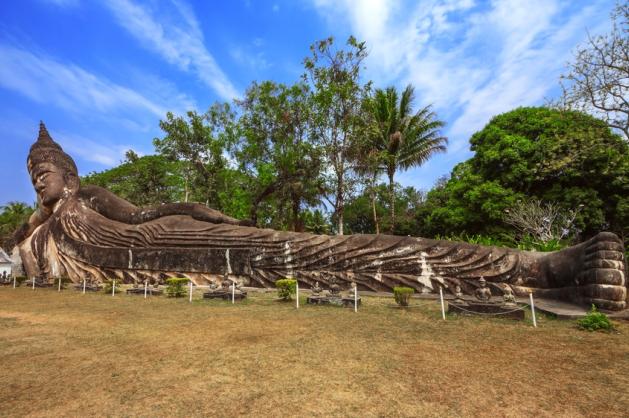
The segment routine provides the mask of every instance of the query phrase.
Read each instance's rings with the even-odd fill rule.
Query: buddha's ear
[[[64,178],[68,187],[73,190],[77,190],[79,188],[80,182],[78,177],[75,173],[69,172],[64,173]]]

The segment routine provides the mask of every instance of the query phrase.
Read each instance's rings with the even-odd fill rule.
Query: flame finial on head
[[[27,166],[30,173],[37,164],[46,163],[51,163],[62,169],[66,172],[71,174],[78,175],[78,171],[74,162],[70,156],[64,152],[60,145],[55,142],[50,135],[43,121],[40,121],[38,138],[31,147],[27,160]]]

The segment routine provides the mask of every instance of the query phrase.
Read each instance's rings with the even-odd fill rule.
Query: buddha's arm
[[[107,190],[97,186],[85,186],[80,189],[79,194],[79,198],[91,208],[107,218],[117,221],[129,224],[138,224],[146,222],[166,216],[177,215],[185,215],[190,216],[196,220],[218,224],[223,223],[235,225],[247,225],[248,221],[241,221],[225,215],[220,212],[195,203],[169,203],[154,207],[150,207],[140,208],[117,196]]]
[[[36,228],[45,222],[50,216],[52,212],[50,210],[39,205],[38,207],[29,218],[28,222],[24,223],[14,234],[15,243],[18,244],[22,242],[27,238],[34,232]]]

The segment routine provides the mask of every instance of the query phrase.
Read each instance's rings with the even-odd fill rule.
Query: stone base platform
[[[535,308],[537,312],[554,315],[558,319],[566,319],[570,320],[575,319],[579,319],[585,317],[591,308],[591,306],[580,305],[568,302],[551,299],[537,298],[535,300]],[[608,315],[612,319],[625,320],[629,320],[629,309],[625,309],[621,311],[611,311],[600,309],[600,311]]]
[[[141,288],[137,287],[139,288],[131,288],[126,290],[126,294],[136,295],[140,295],[143,296],[145,291],[145,288]],[[156,289],[149,287],[147,290],[147,294],[153,296],[159,296],[163,294],[163,290]]]
[[[465,315],[476,316],[474,315],[493,317],[514,319],[515,320],[524,320],[525,316],[525,312],[518,306],[514,307],[504,306],[498,304],[473,302],[463,303],[448,302],[448,313],[455,313]]]
[[[102,290],[102,286],[94,285],[86,285],[85,287],[85,291],[88,292],[98,292]],[[82,283],[80,284],[76,284],[73,286],[76,291],[83,291],[83,285]]]
[[[307,297],[307,304],[328,305],[334,305],[354,308],[354,298],[349,298],[338,296],[320,296],[312,295]],[[357,299],[357,305],[361,307],[361,299],[359,296]]]
[[[232,300],[232,293],[227,291],[215,291],[213,292],[207,292],[203,293],[203,299],[215,299]],[[238,293],[238,292],[234,294],[234,300],[242,300],[246,298],[247,294],[242,292]]]

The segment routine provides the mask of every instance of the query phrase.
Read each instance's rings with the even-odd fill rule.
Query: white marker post
[[[299,285],[297,280],[296,283],[296,309],[299,309]]]
[[[114,278],[112,285],[112,297],[114,296],[115,292],[115,288],[116,282]]]
[[[536,318],[534,301],[533,296],[531,291],[529,294],[530,298],[530,302],[532,315],[533,323],[534,327],[537,327]]]
[[[191,280],[189,282],[189,301],[191,304],[192,300],[193,284]]]
[[[357,303],[358,299],[357,290],[357,286],[358,285],[354,284],[354,312],[357,312]]]
[[[13,287],[15,290],[16,286],[16,276],[13,276]]]
[[[32,289],[35,290],[35,279],[33,276],[32,281]]]
[[[443,294],[442,288],[441,286],[439,287],[440,297],[441,306],[442,316],[443,320],[446,320],[445,314],[445,310]]]
[[[62,291],[61,290],[61,283],[62,281],[60,277],[58,280],[58,292]]]
[[[145,279],[144,294],[144,296],[145,300],[147,298],[148,288],[148,283]]]
[[[233,282],[232,285],[232,304],[236,303],[235,302],[235,282]]]
[[[85,294],[86,292],[86,278],[84,278],[83,285],[83,292],[81,293]]]

